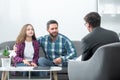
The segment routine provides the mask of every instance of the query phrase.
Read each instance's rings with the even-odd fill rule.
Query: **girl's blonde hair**
[[[22,28],[16,40],[16,44],[20,43],[25,41],[26,37],[26,31],[28,26],[32,26],[34,33],[32,37],[33,40],[36,40],[35,32],[33,26],[30,24],[25,24]]]

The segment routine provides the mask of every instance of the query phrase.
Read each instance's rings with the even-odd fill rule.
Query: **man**
[[[93,55],[96,50],[101,46],[107,44],[117,42],[119,42],[119,40],[118,36],[115,32],[108,30],[105,29],[100,27],[101,22],[101,18],[99,14],[96,12],[92,12],[90,13],[89,13],[84,17],[85,23],[86,21],[85,25],[90,33],[83,38],[81,42],[81,46],[80,49],[82,53],[82,60],[84,61],[90,59]]]
[[[67,66],[67,61],[70,59],[72,59],[76,57],[76,51],[74,46],[70,39],[69,39],[65,36],[59,33],[58,32],[58,22],[54,20],[51,20],[47,22],[47,30],[49,34],[50,35],[46,35],[43,37],[38,38],[38,41],[40,45],[44,51],[46,55],[45,57],[40,57],[38,61],[38,63],[39,65],[44,67],[49,66],[59,66],[59,65],[63,66]]]

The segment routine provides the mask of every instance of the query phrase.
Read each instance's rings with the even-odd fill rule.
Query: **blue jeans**
[[[21,62],[22,63],[18,63],[17,62],[16,67],[18,66],[22,67],[23,66],[27,66],[27,65]],[[27,72],[25,71],[21,73],[23,73],[23,76],[27,76]]]
[[[59,66],[55,64],[50,60],[44,57],[40,57],[38,60],[38,65],[44,67],[57,66]],[[46,72],[44,71],[45,72],[40,72],[40,76],[43,77],[47,76],[48,74],[47,70]],[[67,66],[67,62],[63,62],[65,63],[62,63],[62,67],[66,67]]]

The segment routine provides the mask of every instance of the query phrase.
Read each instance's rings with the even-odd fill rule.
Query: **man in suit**
[[[101,46],[107,44],[117,42],[119,42],[119,38],[117,34],[114,32],[110,30],[105,29],[101,27],[100,26],[101,22],[101,18],[99,14],[96,12],[91,12],[87,14],[84,18],[85,22],[85,25],[90,33],[85,36],[81,41],[81,45],[80,49],[82,53],[82,59],[80,60],[84,61],[90,59],[93,55],[96,50]]]

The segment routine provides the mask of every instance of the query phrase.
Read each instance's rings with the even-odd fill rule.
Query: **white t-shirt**
[[[32,61],[34,54],[34,50],[32,42],[33,41],[29,42],[25,41],[25,45],[24,54],[24,59],[29,60],[27,61]]]

